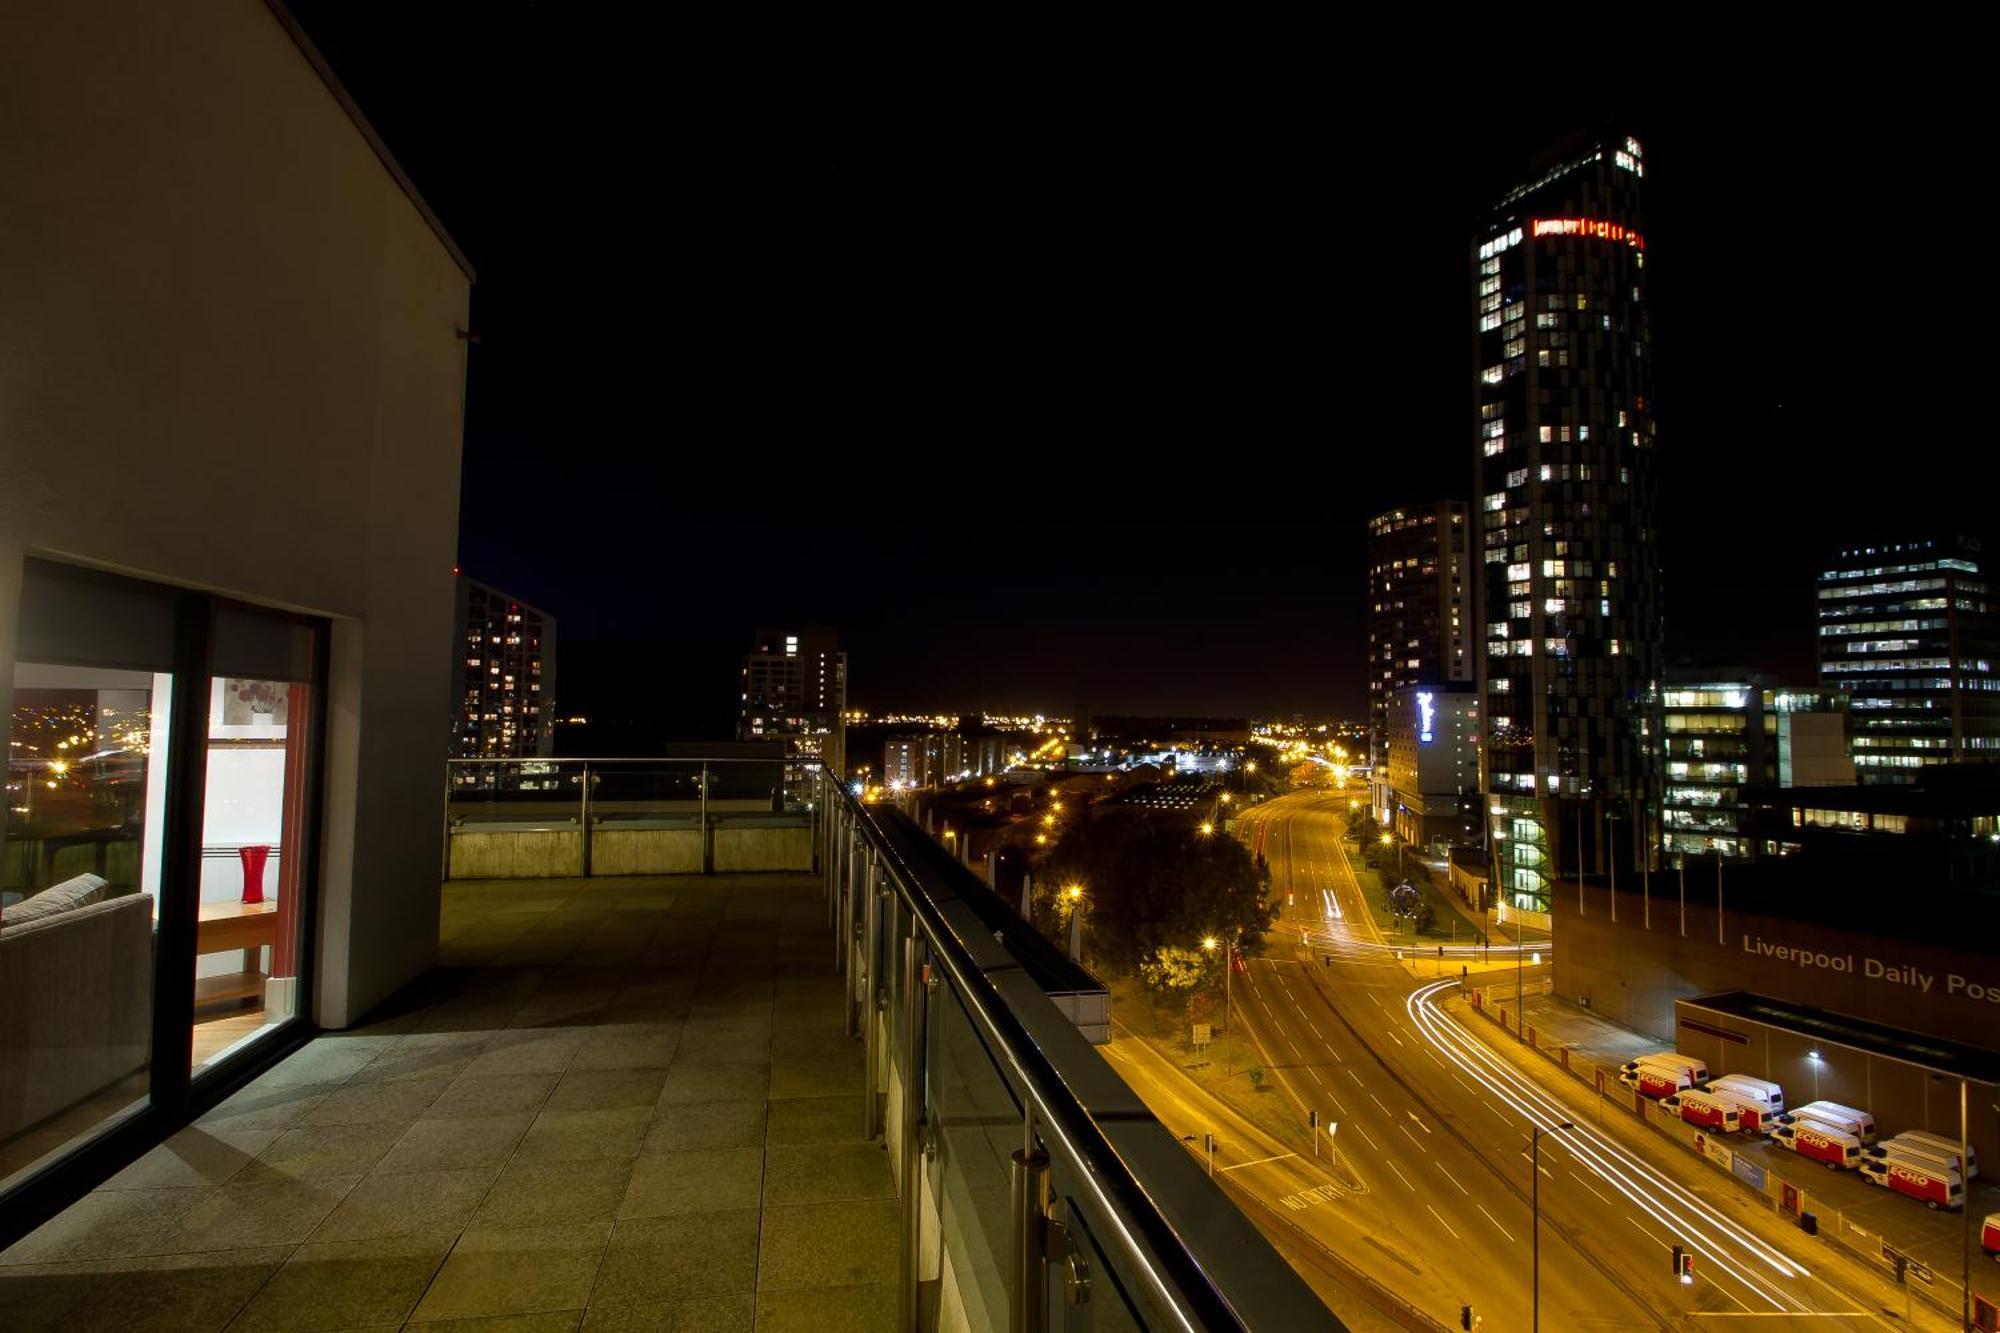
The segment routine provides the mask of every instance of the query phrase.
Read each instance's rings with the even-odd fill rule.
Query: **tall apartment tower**
[[[1849,693],[1852,756],[1861,782],[1871,784],[1912,783],[1924,767],[1944,763],[2000,760],[2000,631],[1975,540],[1954,536],[1846,549],[1817,579],[1818,662],[1822,686]]]
[[[459,655],[457,696],[454,703],[451,753],[460,758],[514,758],[544,756],[552,754],[555,701],[556,620],[553,615],[461,573],[456,580],[456,615]]]
[[[739,740],[782,739],[788,757],[823,758],[844,774],[842,713],[846,702],[847,660],[833,629],[813,627],[799,630],[759,631],[750,652],[743,658],[738,735]]]
[[[1477,348],[1475,487],[1484,649],[1477,669],[1487,731],[1482,752],[1496,890],[1519,907],[1546,911],[1556,877],[1599,872],[1614,858],[1629,867],[1654,840],[1660,792],[1659,715],[1662,628],[1656,552],[1656,407],[1653,399],[1642,195],[1645,159],[1637,139],[1614,133],[1565,143],[1489,211],[1473,242],[1471,320]]]
[[[1370,520],[1367,628],[1371,791],[1376,820],[1388,826],[1394,809],[1388,774],[1391,700],[1400,692],[1474,681],[1478,642],[1468,537],[1470,508],[1461,501],[1443,501],[1418,508],[1392,510]]]

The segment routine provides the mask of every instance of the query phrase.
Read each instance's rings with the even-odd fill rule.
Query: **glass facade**
[[[1661,631],[1655,533],[1657,409],[1653,396],[1642,207],[1643,147],[1619,136],[1576,148],[1495,207],[1475,240],[1471,321],[1477,348],[1475,457],[1480,602],[1484,627],[1479,673],[1486,718],[1484,759],[1497,882],[1518,906],[1546,911],[1556,868],[1602,870],[1607,860],[1607,828],[1623,860],[1644,843],[1661,795],[1657,744]]]
[[[1850,694],[1853,762],[1863,783],[1909,783],[1928,765],[2000,759],[2000,642],[1977,542],[1964,538],[1922,540],[1846,550],[1817,580],[1816,613],[1821,684]]]

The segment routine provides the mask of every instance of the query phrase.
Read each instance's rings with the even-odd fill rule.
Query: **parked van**
[[[1735,1132],[1741,1128],[1740,1112],[1732,1102],[1695,1089],[1689,1088],[1666,1097],[1659,1103],[1663,1109],[1674,1112],[1687,1123],[1721,1132]]]
[[[1782,1087],[1776,1083],[1742,1074],[1727,1074],[1712,1080],[1707,1085],[1710,1092],[1726,1093],[1743,1101],[1754,1102],[1765,1108],[1766,1119],[1786,1110]]]
[[[1692,1085],[1692,1079],[1688,1071],[1667,1066],[1641,1063],[1631,1074],[1621,1074],[1620,1082],[1635,1088],[1643,1095],[1658,1101]]]
[[[1924,1202],[1932,1209],[1954,1209],[1962,1207],[1964,1199],[1962,1180],[1957,1172],[1919,1166],[1900,1161],[1865,1158],[1858,1164],[1862,1178]]]
[[[1852,1168],[1861,1159],[1863,1145],[1856,1137],[1806,1119],[1778,1125],[1771,1135],[1772,1142],[1833,1169]]]
[[[1929,1143],[1905,1141],[1900,1138],[1892,1138],[1868,1147],[1864,1155],[1871,1159],[1895,1162],[1900,1161],[1919,1167],[1941,1171],[1960,1172],[1959,1156],[1955,1146],[1948,1151]]]
[[[1988,1214],[1983,1220],[1980,1235],[1980,1244],[1983,1253],[2000,1262],[2000,1213]]]
[[[1695,1057],[1675,1052],[1663,1052],[1637,1058],[1624,1064],[1620,1070],[1621,1075],[1635,1075],[1640,1065],[1663,1064],[1675,1070],[1687,1072],[1692,1083],[1699,1083],[1708,1079],[1708,1071],[1704,1062]]]
[[[1910,1144],[1932,1155],[1943,1156],[1953,1168],[1959,1167],[1960,1140],[1924,1131],[1909,1130],[1896,1135],[1888,1142]],[[1967,1161],[1964,1173],[1967,1179],[1977,1178],[1979,1174],[1976,1148],[1968,1143],[1966,1147]]]
[[[1740,1126],[1747,1133],[1768,1134],[1777,1123],[1775,1114],[1764,1104],[1746,1100],[1736,1096],[1724,1087],[1711,1083],[1710,1096],[1735,1110],[1738,1114]]]
[[[1807,1119],[1853,1137],[1865,1144],[1874,1143],[1876,1136],[1876,1127],[1872,1116],[1865,1111],[1826,1101],[1815,1101],[1779,1116],[1782,1121],[1795,1124],[1801,1119]]]

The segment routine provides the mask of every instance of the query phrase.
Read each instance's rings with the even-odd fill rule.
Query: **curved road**
[[[1341,841],[1346,798],[1300,792],[1259,806],[1241,817],[1238,836],[1267,855],[1285,909],[1269,950],[1238,983],[1236,1010],[1290,1096],[1339,1124],[1337,1142],[1367,1193],[1329,1203],[1365,1231],[1362,1244],[1392,1247],[1413,1272],[1383,1274],[1426,1309],[1456,1326],[1460,1300],[1487,1316],[1486,1328],[1528,1328],[1530,1321],[1530,1126],[1540,1125],[1541,1307],[1549,1328],[1697,1326],[1753,1318],[1759,1327],[1878,1328],[1903,1325],[1901,1296],[1859,1268],[1850,1269],[1687,1154],[1636,1122],[1597,1124],[1586,1098],[1516,1060],[1454,1014],[1457,969],[1400,963],[1361,898]],[[1672,1276],[1670,1252],[1677,1244],[1694,1254],[1694,1282],[1685,1286]],[[1512,954],[1494,947],[1494,979],[1515,971]],[[1468,950],[1454,956],[1477,977],[1486,961]]]

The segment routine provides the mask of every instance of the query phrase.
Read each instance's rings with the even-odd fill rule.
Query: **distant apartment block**
[[[788,758],[825,760],[838,772],[845,773],[843,737],[847,682],[847,658],[834,631],[820,626],[796,630],[760,630],[742,663],[737,736],[739,740],[783,740]]]
[[[504,758],[547,757],[554,752],[556,618],[491,586],[460,574],[456,581],[457,696],[452,732],[452,754],[459,758]]]
[[[1366,606],[1369,707],[1368,756],[1376,818],[1386,824],[1395,815],[1388,777],[1392,698],[1405,692],[1474,681],[1476,634],[1467,550],[1470,506],[1460,501],[1443,501],[1419,507],[1393,510],[1369,522],[1369,568]]]

